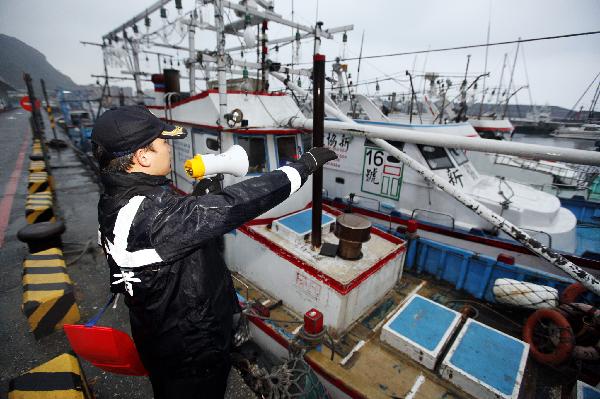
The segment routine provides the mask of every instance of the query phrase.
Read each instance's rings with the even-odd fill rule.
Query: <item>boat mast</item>
[[[317,53],[313,58],[313,114],[314,122],[312,132],[312,143],[313,147],[323,147],[324,143],[324,119],[325,95],[325,56]],[[321,237],[322,205],[323,177],[323,169],[321,167],[313,173],[312,214],[312,224],[311,245],[313,249],[318,250],[321,246],[322,242]],[[316,40],[320,40],[317,36]]]
[[[513,64],[510,77],[509,84],[507,89],[507,93],[510,94],[511,87],[513,82],[514,74],[519,51],[520,43],[521,38],[519,36],[517,46],[515,53],[515,57],[513,61]],[[509,101],[511,96],[507,94],[502,118],[503,120],[506,116]]]
[[[524,46],[521,50],[522,57],[526,80],[526,87],[527,85],[529,99],[533,114],[535,122],[539,122],[539,111],[537,107],[534,103],[532,96],[529,80],[527,67],[525,54],[524,50]]]
[[[195,86],[195,67],[194,62],[196,58],[195,43],[195,37],[196,15],[196,8],[193,9],[195,10],[191,13],[188,28],[189,59],[188,66],[189,87],[190,97],[196,93]]]
[[[497,97],[494,115],[494,119],[497,119],[497,115],[498,109],[500,102],[500,97],[502,89],[503,78],[507,60],[508,53],[505,53],[504,56],[503,64],[500,77],[499,84],[497,90]]]
[[[136,90],[136,98],[137,104],[143,104],[143,93],[141,85],[140,75],[139,58],[139,53],[138,49],[139,43],[137,40],[129,38],[125,36],[124,41],[130,45],[133,59],[133,74]]]
[[[600,95],[600,81],[599,81],[593,98],[590,107],[588,114],[588,121],[591,122],[593,118],[594,110],[599,99]]]
[[[490,39],[491,19],[491,11],[492,3],[490,0],[490,4],[488,16],[488,23],[486,40],[485,55],[484,70],[484,74],[487,73],[488,57],[489,43]],[[483,104],[485,100],[486,88],[486,81],[485,76],[482,85],[482,97],[479,109],[478,118],[480,121],[482,114]]]
[[[364,29],[362,33],[360,52],[359,57],[357,71],[357,76],[355,84],[355,91],[357,94],[359,80],[360,70],[362,58],[362,54],[364,41]],[[356,106],[357,106],[356,102],[353,102],[352,107],[352,115],[353,117],[357,117],[356,112]],[[352,93],[350,93],[350,98],[352,102]]]
[[[223,15],[223,5],[222,0],[214,0],[214,13],[217,38],[217,70],[218,82],[219,104],[219,114],[218,125],[224,128],[226,125],[225,115],[227,111],[227,86],[226,82],[225,43],[224,22]]]

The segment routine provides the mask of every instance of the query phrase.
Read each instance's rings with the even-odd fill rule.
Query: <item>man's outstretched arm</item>
[[[157,200],[165,202],[147,201],[137,215],[143,215],[145,206],[160,208],[152,221],[148,220],[149,234],[152,245],[164,261],[174,259],[201,245],[205,241],[228,232],[257,217],[282,202],[301,187],[312,173],[323,166],[327,162],[336,158],[335,153],[327,148],[316,147],[302,155],[298,161],[268,173],[230,186],[216,194],[209,194],[198,197],[193,196],[177,197],[170,196]]]

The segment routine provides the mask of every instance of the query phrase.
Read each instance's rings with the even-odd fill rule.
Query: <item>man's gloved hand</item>
[[[197,182],[195,185],[191,195],[196,196],[200,196],[211,193],[216,193],[221,191],[221,186],[220,181],[224,180],[222,174],[218,174],[211,178],[205,178]]]
[[[298,160],[299,163],[303,163],[308,169],[310,175],[320,168],[326,163],[330,161],[338,158],[335,152],[325,147],[314,147],[303,154]]]

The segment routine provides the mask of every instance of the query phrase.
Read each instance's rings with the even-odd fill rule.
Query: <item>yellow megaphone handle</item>
[[[200,154],[196,154],[193,158],[185,161],[184,165],[184,169],[187,175],[193,178],[197,179],[201,178],[205,175],[205,171],[206,171],[204,162]]]

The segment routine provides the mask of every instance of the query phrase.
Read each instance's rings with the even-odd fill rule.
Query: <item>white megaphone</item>
[[[249,162],[247,154],[243,147],[239,145],[233,145],[230,149],[223,153],[219,154],[207,154],[205,155],[197,154],[191,159],[186,160],[184,164],[185,172],[192,178],[198,179],[221,173],[226,174],[230,174],[237,177],[242,177],[247,174],[249,167]]]

